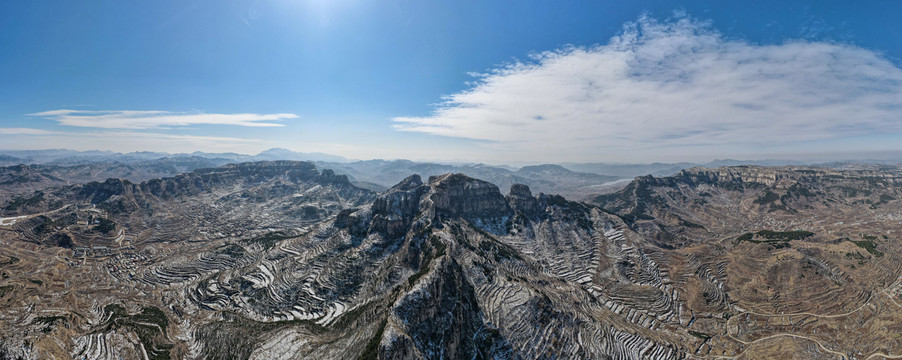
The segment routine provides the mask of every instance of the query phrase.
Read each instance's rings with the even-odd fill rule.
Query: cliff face
[[[91,182],[78,187],[77,198],[97,204],[116,196],[148,200],[152,198],[166,199],[185,196],[194,196],[210,192],[222,187],[232,186],[249,187],[260,185],[269,181],[278,180],[295,184],[307,182],[322,185],[332,185],[344,187],[353,187],[345,175],[337,175],[332,171],[327,169],[320,173],[311,162],[273,161],[233,164],[229,164],[221,167],[201,169],[167,178],[152,179],[138,184],[122,179],[108,179],[102,182]]]
[[[259,162],[231,164],[215,168],[198,169],[194,171],[168,178],[150,180],[141,184],[142,190],[159,197],[188,196],[198,194],[209,191],[217,187],[238,184],[250,185],[257,184],[274,179],[281,179],[291,182],[316,181],[321,183],[343,181],[349,184],[346,177],[335,176],[330,170],[320,174],[312,163],[306,162],[282,161],[274,161],[272,162]]]
[[[682,170],[672,177],[656,178],[660,181],[673,184],[680,183],[693,185],[706,184],[712,185],[737,184],[744,184],[754,186],[787,187],[797,182],[817,183],[834,179],[872,178],[892,183],[902,181],[902,175],[896,171],[881,171],[870,169],[838,170],[829,168],[809,167],[793,167],[731,166],[732,167],[709,168],[694,168]]]
[[[432,221],[440,222],[440,218],[462,218],[477,222],[491,222],[503,224],[512,214],[511,205],[495,185],[460,174],[446,174],[429,178],[428,184],[423,184],[419,175],[412,175],[390,189],[374,201],[369,212],[363,212],[355,215],[351,222],[358,221],[361,217],[372,218],[371,230],[381,232],[391,238],[404,235],[414,222],[419,222],[419,226]]]
[[[484,218],[497,218],[508,216],[511,212],[510,207],[506,200],[495,185],[487,182],[470,178],[462,174],[447,174],[429,178],[429,185],[432,189],[429,199],[437,215],[441,216],[460,217],[471,219]]]
[[[424,195],[430,190],[429,186],[424,185],[418,175],[412,175],[390,189],[384,194],[376,198],[371,207],[372,215],[363,215],[372,217],[372,231],[381,232],[391,239],[404,235],[409,229],[416,216],[421,210],[421,202]]]
[[[513,228],[533,222],[539,222],[550,219],[552,214],[562,215],[565,219],[585,228],[590,226],[588,218],[579,212],[589,211],[587,207],[574,202],[570,202],[558,195],[533,194],[528,186],[521,184],[512,185],[508,196],[503,196],[498,188],[493,184],[461,174],[446,174],[432,177],[424,185],[418,175],[411,176],[376,198],[369,210],[346,212],[339,220],[340,227],[353,226],[359,236],[364,233],[358,230],[367,227],[372,232],[379,232],[391,238],[402,236],[411,229],[420,230],[430,223],[441,225],[443,219],[463,219],[491,233],[502,234]],[[562,211],[558,213],[548,213],[556,206],[561,207]]]
[[[535,216],[540,209],[537,200],[533,195],[528,186],[520,184],[515,184],[511,186],[509,194],[507,198],[512,210],[520,212],[529,217]]]
[[[135,192],[140,190],[140,185],[134,184],[127,180],[110,178],[102,182],[91,182],[80,187],[77,194],[77,199],[86,200],[93,204],[98,204],[108,200],[114,196],[120,196],[133,197]]]
[[[702,168],[694,168],[680,171],[677,175],[673,176],[675,181],[691,184],[725,184],[729,183],[736,184],[757,184],[769,186],[773,185],[779,180],[791,176],[790,173],[771,168],[750,167],[729,167],[712,169]]]
[[[592,198],[590,202],[621,216],[636,230],[657,241],[660,246],[683,246],[693,242],[688,240],[698,235],[689,235],[731,222],[740,223],[774,213],[795,214],[802,211],[825,209],[834,204],[868,204],[873,211],[897,197],[892,189],[899,181],[901,172],[896,168],[889,168],[882,171],[871,169],[846,169],[842,170],[813,167],[788,167],[734,166],[717,168],[690,168],[668,177],[641,176],[636,178],[621,191]]]
[[[763,191],[783,191],[809,185],[826,184],[837,178],[852,178],[856,177],[828,169],[779,167],[737,166],[710,169],[706,168],[695,168],[684,170],[673,176],[667,177],[642,176],[636,178],[622,190],[611,194],[596,196],[590,201],[607,209],[632,217],[646,220],[654,216],[655,208],[671,203],[670,197],[704,193],[709,190],[739,193],[756,194]],[[687,193],[685,189],[695,189]],[[856,176],[866,177],[863,173]]]

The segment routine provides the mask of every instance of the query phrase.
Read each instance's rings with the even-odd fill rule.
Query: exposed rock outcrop
[[[532,217],[536,215],[539,210],[537,200],[532,194],[528,186],[521,184],[515,184],[511,186],[509,194],[507,197],[508,202],[513,210],[518,211],[524,214],[528,217]]]
[[[510,346],[491,325],[486,323],[472,287],[455,260],[449,257],[442,257],[432,269],[430,274],[420,280],[413,290],[403,296],[392,309],[389,323],[400,328],[391,330],[383,340],[381,352],[387,358],[401,358],[414,359],[418,358],[479,359],[498,358],[503,355],[512,353]],[[411,356],[399,356],[407,353]]]
[[[497,220],[508,216],[512,213],[509,204],[494,184],[471,178],[462,174],[448,174],[429,178],[429,186],[433,189],[428,198],[436,216],[460,217],[470,220]]]

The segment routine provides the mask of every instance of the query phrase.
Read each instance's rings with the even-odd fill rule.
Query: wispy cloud
[[[49,144],[75,150],[110,150],[119,152],[144,151],[191,152],[199,150],[229,152],[233,151],[251,153],[259,152],[268,146],[263,140],[230,137],[202,136],[173,134],[139,131],[120,130],[77,132],[62,132],[23,128],[0,128],[0,134],[10,134],[4,138],[2,149],[47,149]]]
[[[239,114],[191,113],[183,113],[164,111],[96,110],[78,110],[60,109],[28,114],[29,116],[42,117],[54,120],[60,124],[69,126],[111,129],[145,129],[207,124],[258,127],[279,127],[284,125],[275,121],[298,118],[298,116],[290,113],[262,114],[245,113]]]
[[[470,89],[447,97],[430,116],[394,118],[397,130],[489,141],[486,146],[522,156],[555,160],[587,159],[586,153],[597,157],[602,154],[632,151],[648,153],[693,148],[695,152],[733,152],[800,142],[902,132],[902,70],[877,52],[846,44],[797,40],[774,45],[759,45],[726,37],[706,23],[683,17],[665,23],[645,16],[624,26],[623,33],[601,46],[571,47],[534,55],[530,61],[510,64],[481,75]]]
[[[0,134],[11,135],[45,135],[58,134],[55,132],[41,129],[27,128],[0,128]]]

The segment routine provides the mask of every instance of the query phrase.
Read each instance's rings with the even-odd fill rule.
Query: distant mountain
[[[118,156],[120,158],[123,154],[106,151],[77,151],[62,149],[49,149],[47,150],[14,150],[0,151],[0,155],[4,155],[10,157],[19,158],[19,163],[32,164],[55,163],[66,163],[70,164],[83,163],[106,161],[111,161]]]
[[[8,167],[0,167],[0,192],[29,192],[39,188],[47,187],[66,184],[66,180],[46,172],[35,169],[26,165],[16,165]]]
[[[348,162],[346,158],[339,156],[316,152],[311,153],[297,152],[291,150],[280,148],[272,148],[259,153],[254,157],[258,160],[283,160],[306,161],[317,161],[340,162]]]
[[[84,184],[93,181],[102,181],[109,178],[124,179],[134,182],[139,182],[155,178],[168,177],[192,171],[196,169],[220,166],[231,162],[226,159],[215,159],[193,156],[184,156],[180,157],[169,157],[128,163],[122,162],[99,162],[71,165],[43,164],[27,165],[22,164],[5,167],[0,167],[0,200],[9,194],[29,192],[55,186],[64,185]]]
[[[775,159],[753,160],[717,159],[706,163],[695,163],[689,162],[667,163],[633,164],[603,163],[562,163],[568,168],[577,171],[614,176],[622,178],[631,178],[639,176],[651,175],[656,176],[668,176],[676,174],[682,170],[697,167],[706,167],[710,168],[728,166],[755,165],[760,166],[819,165],[814,161],[783,160]]]
[[[17,157],[6,155],[4,155],[0,154],[0,165],[15,165],[24,163],[23,159]]]
[[[234,153],[214,153],[200,152],[171,154],[159,152],[142,152],[118,153],[107,151],[77,151],[61,149],[0,151],[0,166],[29,164],[33,170],[63,182],[24,180],[16,184],[15,191],[36,190],[49,186],[79,183],[110,178],[120,178],[141,182],[150,178],[172,176],[200,168],[220,166],[229,163],[288,160],[315,162],[320,169],[334,169],[337,173],[347,175],[355,186],[374,191],[385,190],[411,174],[419,174],[425,177],[448,173],[463,173],[492,182],[505,189],[516,183],[528,185],[536,192],[561,195],[573,200],[585,199],[619,190],[627,184],[623,180],[645,175],[668,176],[693,167],[713,167],[747,165],[771,166],[814,165],[803,161],[781,160],[746,160],[720,159],[702,164],[688,162],[639,164],[583,163],[547,164],[526,166],[519,168],[502,165],[470,164],[464,163],[448,164],[402,160],[378,160],[350,161],[344,157],[316,152],[306,153],[280,148],[272,148],[253,155]],[[854,161],[824,163],[819,166],[843,169],[878,164],[893,164],[890,160]],[[0,192],[12,190],[11,185],[0,185]]]
[[[699,164],[683,162],[684,163],[663,163],[641,164],[622,164],[600,163],[563,163],[568,168],[577,171],[609,175],[624,178],[631,178],[644,175],[665,176],[671,175],[676,173],[683,169],[698,166]]]
[[[517,183],[528,185],[538,192],[562,195],[572,199],[581,199],[588,195],[603,193],[598,188],[621,177],[573,171],[562,166],[550,164],[527,166],[519,169],[481,164],[445,164],[399,160],[373,160],[349,162],[345,158],[321,153],[304,153],[278,148],[273,148],[252,156],[234,153],[207,153],[201,152],[173,154],[150,152],[119,153],[95,151],[82,152],[67,150],[13,151],[4,157],[8,166],[28,163],[31,170],[58,181],[37,181],[33,178],[21,178],[14,187],[0,185],[0,190],[31,191],[55,185],[75,184],[117,178],[138,182],[153,178],[172,176],[200,168],[221,166],[230,163],[285,160],[296,161],[315,161],[320,169],[334,169],[337,173],[347,175],[356,186],[375,191],[385,190],[411,174],[419,174],[425,177],[449,173],[464,173],[490,181],[506,189]]]
[[[557,181],[570,181],[577,180],[583,182],[595,184],[600,184],[612,181],[618,179],[618,176],[600,175],[596,173],[584,172],[578,172],[570,170],[560,165],[552,164],[542,164],[544,165],[525,166],[514,172],[516,175],[531,179],[539,179]]]
[[[789,166],[793,165],[798,166],[813,165],[817,163],[816,161],[805,161],[795,160],[775,159],[753,160],[718,159],[702,164],[699,166],[709,168],[731,166],[756,165],[754,166]]]
[[[255,155],[251,155],[235,153],[218,153],[198,152],[188,153],[142,152],[120,153],[109,151],[79,151],[63,149],[35,150],[0,150],[0,165],[35,164],[76,165],[103,162],[111,163],[116,162],[129,163],[167,158],[197,158],[222,159],[232,162],[242,162],[266,160],[293,160],[316,161],[348,162],[346,158],[339,156],[316,152],[310,153],[297,152],[280,148],[272,148]]]

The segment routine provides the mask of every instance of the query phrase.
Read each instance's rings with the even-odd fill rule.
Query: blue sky
[[[728,157],[750,159],[862,156],[900,150],[902,135],[902,26],[895,17],[902,12],[902,2],[800,1],[717,2],[669,1],[404,1],[343,0],[181,1],[6,1],[0,5],[0,149],[72,148],[122,151],[231,151],[252,154],[271,147],[335,154],[357,159],[384,158],[501,163],[615,161],[619,162],[700,161]]]

